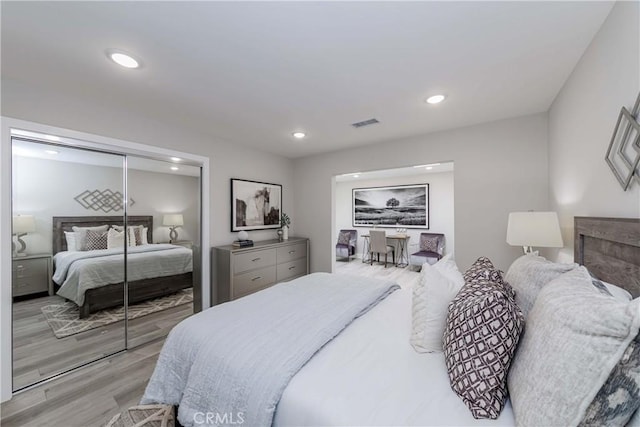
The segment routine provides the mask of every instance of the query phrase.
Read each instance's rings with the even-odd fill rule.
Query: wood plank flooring
[[[86,363],[117,352],[125,348],[124,320],[63,338],[56,338],[41,311],[41,306],[63,302],[63,298],[55,295],[21,301],[13,303],[13,388],[17,389],[68,370]],[[185,304],[129,321],[129,348],[166,336],[172,327],[184,318],[193,313],[193,304]]]
[[[0,408],[0,424],[4,427],[36,427],[55,426],[78,427],[101,426],[110,420],[113,415],[139,403],[147,383],[152,373],[164,339],[157,340],[82,368],[74,372],[15,395],[11,401],[3,403]],[[392,279],[404,288],[410,288],[419,278],[419,273],[410,270],[380,265],[363,264],[358,258],[349,262],[337,262],[335,273]],[[162,324],[169,329],[169,324]],[[146,328],[140,325],[141,331]]]

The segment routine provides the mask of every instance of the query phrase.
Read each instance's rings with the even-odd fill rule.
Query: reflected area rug
[[[53,332],[57,338],[62,338],[124,320],[125,316],[124,307],[119,307],[103,310],[95,313],[84,319],[79,319],[79,311],[77,305],[69,301],[65,301],[59,304],[54,304],[43,306],[41,310]],[[193,293],[191,288],[180,291],[174,294],[139,303],[131,306],[128,308],[129,319],[134,319],[184,304],[192,303],[193,299]]]

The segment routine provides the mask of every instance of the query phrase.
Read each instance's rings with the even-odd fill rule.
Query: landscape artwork
[[[429,184],[410,185],[387,187],[363,188],[353,189],[353,226],[367,226],[417,228],[429,229]]]
[[[282,205],[282,186],[278,184],[274,184],[252,181],[236,179],[231,179],[231,231],[267,229],[273,229],[280,228],[280,220]]]

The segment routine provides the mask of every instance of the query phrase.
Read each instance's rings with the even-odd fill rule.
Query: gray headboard
[[[616,218],[574,217],[575,233],[574,256],[576,262],[587,267],[589,271],[601,280],[612,283],[624,288],[631,293],[634,298],[640,297],[640,219],[634,218]]]
[[[53,254],[67,250],[67,245],[64,233],[66,231],[73,231],[72,226],[87,227],[91,227],[103,225],[118,225],[122,226],[124,221],[122,216],[79,216],[75,217],[53,217]],[[153,220],[153,216],[127,216],[127,225],[134,226],[142,225],[148,228],[147,233],[148,242],[152,244]]]

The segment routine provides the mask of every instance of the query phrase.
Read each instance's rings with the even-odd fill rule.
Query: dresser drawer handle
[[[287,253],[292,254],[296,252],[295,250],[292,250]]]
[[[297,267],[294,266],[292,266],[287,269],[289,270],[293,270]]]
[[[257,277],[250,279],[253,281],[254,281],[258,280],[262,278],[261,276],[257,276]]]
[[[261,260],[261,258],[259,257],[254,259],[250,260],[253,262],[255,262]]]

